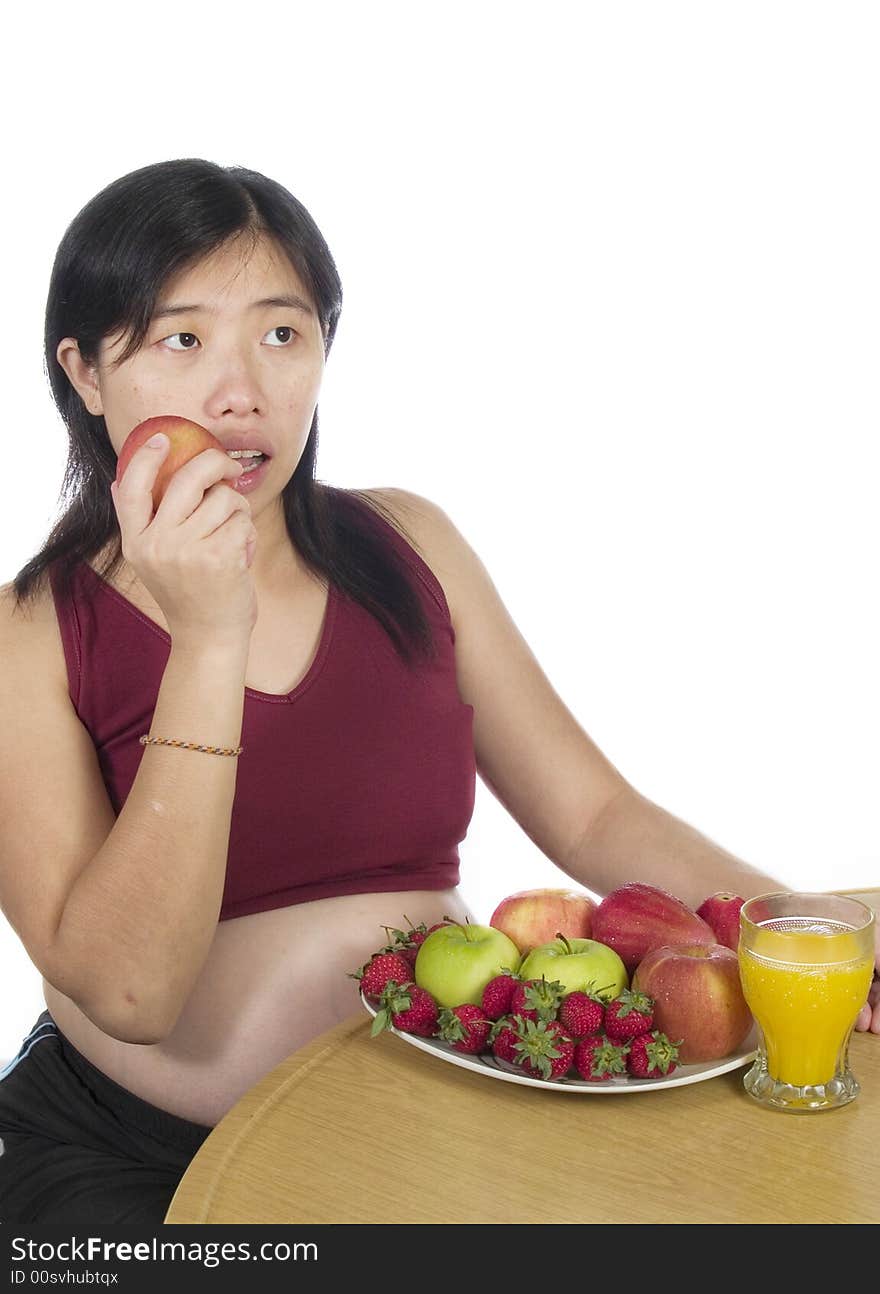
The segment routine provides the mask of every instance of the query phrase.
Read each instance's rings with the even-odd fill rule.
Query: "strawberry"
[[[555,1018],[565,988],[559,981],[547,981],[543,975],[540,980],[534,979],[521,981],[515,985],[508,1010],[512,1014],[522,1014],[526,1019],[547,1021]]]
[[[561,1079],[571,1067],[576,1043],[557,1020],[526,1019],[515,1047],[515,1063],[520,1064],[526,1073],[533,1077],[551,1081]]]
[[[371,1038],[392,1025],[396,1029],[426,1037],[432,1037],[437,1029],[438,1005],[430,993],[410,982],[400,985],[390,980],[380,995],[380,1008],[374,1019],[371,1031]]]
[[[450,917],[445,919],[426,928],[423,923],[408,932],[408,941],[401,954],[408,959],[414,968],[416,959],[421,945],[429,934],[445,925],[454,924]]]
[[[408,917],[404,913],[404,917],[408,924],[408,929],[406,933],[406,938],[408,943],[417,947],[423,942],[429,931],[424,921],[415,926]]]
[[[414,925],[404,913],[405,920],[409,923],[406,931],[395,928],[383,926],[389,942],[382,952],[397,953],[406,959],[413,969],[419,948],[429,932],[424,922]]]
[[[658,1031],[641,1033],[631,1041],[627,1058],[627,1069],[632,1076],[639,1078],[655,1078],[664,1077],[676,1070],[680,1044],[673,1044],[665,1033]]]
[[[451,1008],[445,1008],[439,1012],[436,1036],[453,1045],[455,1050],[468,1054],[475,1054],[485,1050],[492,1022],[478,1006],[467,1003]]]
[[[602,1029],[605,1011],[605,1003],[599,998],[581,991],[574,991],[563,997],[557,1017],[570,1034],[577,1039],[596,1033]]]
[[[604,1027],[608,1039],[617,1042],[625,1042],[638,1035],[650,1031],[653,1025],[653,999],[640,991],[625,988],[618,997],[606,1005]]]
[[[412,968],[407,960],[398,953],[383,951],[373,954],[370,959],[358,972],[350,973],[349,977],[360,981],[361,990],[367,997],[379,997],[389,981],[393,980],[399,983],[412,981]]]
[[[519,981],[513,973],[504,971],[488,982],[482,994],[482,1010],[490,1020],[497,1021],[503,1016],[509,1013],[513,993]]]
[[[596,1034],[583,1039],[575,1047],[573,1062],[582,1079],[589,1081],[606,1081],[617,1075],[626,1074],[626,1047],[617,1045],[602,1034]]]
[[[495,1058],[515,1064],[516,1056],[516,1044],[520,1041],[522,1029],[525,1023],[522,1016],[507,1015],[496,1021],[491,1028],[488,1041]]]

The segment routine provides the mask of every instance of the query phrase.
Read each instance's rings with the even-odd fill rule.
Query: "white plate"
[[[469,1055],[458,1051],[450,1044],[438,1039],[428,1039],[397,1030],[392,1025],[388,1031],[406,1042],[443,1060],[497,1079],[558,1091],[597,1094],[614,1094],[639,1092],[676,1087],[703,1081],[747,1065],[754,1059],[756,1044],[753,1030],[738,1050],[720,1060],[678,1066],[674,1073],[662,1079],[641,1079],[630,1076],[617,1076],[609,1080],[593,1082],[571,1077],[550,1081],[531,1077],[515,1065],[496,1058],[491,1052]],[[361,1003],[373,1018],[378,1012],[361,993]]]

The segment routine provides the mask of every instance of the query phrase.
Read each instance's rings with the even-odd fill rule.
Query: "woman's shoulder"
[[[24,636],[31,636],[52,622],[55,616],[54,601],[48,574],[34,586],[27,597],[18,598],[13,580],[0,586],[0,628],[5,641],[9,635]]]
[[[461,568],[461,556],[465,545],[462,537],[447,514],[436,502],[410,491],[394,487],[383,487],[355,492],[391,524],[415,550],[442,587],[454,623],[459,596],[457,573]]]
[[[418,494],[396,487],[384,487],[355,491],[362,498],[394,525],[395,529],[413,544],[426,561],[429,554],[439,556],[440,549],[449,543],[457,532],[449,517],[438,504]]]
[[[44,685],[62,684],[66,689],[66,674],[63,651],[52,589],[47,575],[27,598],[18,599],[13,580],[0,586],[0,652],[6,673],[40,678]]]

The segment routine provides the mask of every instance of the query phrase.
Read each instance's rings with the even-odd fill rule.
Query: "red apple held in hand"
[[[665,890],[645,883],[629,882],[612,891],[601,900],[593,916],[593,938],[615,949],[630,974],[653,947],[674,944],[715,944],[716,937],[711,927],[684,902]]]
[[[506,897],[497,905],[489,921],[491,926],[504,932],[524,954],[532,949],[551,942],[559,932],[570,938],[590,939],[596,903],[587,893],[570,889],[546,887],[520,891]]]
[[[679,1058],[684,1064],[720,1059],[737,1050],[749,1034],[753,1021],[742,992],[737,953],[718,943],[664,946],[653,949],[638,966],[633,977],[632,987],[648,995],[654,1001],[654,1028],[664,1032],[675,1044],[681,1039]]]
[[[159,469],[152,492],[154,512],[158,508],[173,474],[193,457],[209,448],[217,448],[223,451],[223,445],[213,434],[196,422],[174,415],[160,415],[148,419],[140,423],[131,431],[120,449],[117,461],[116,483],[120,482],[132,456],[142,445],[154,435],[161,432],[169,437],[170,445]]]
[[[718,942],[736,951],[739,943],[740,929],[740,910],[745,900],[739,896],[727,891],[716,893],[708,897],[696,910],[697,915],[703,919],[712,929]]]

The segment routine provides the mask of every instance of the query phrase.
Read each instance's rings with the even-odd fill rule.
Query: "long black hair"
[[[224,167],[203,159],[176,159],[139,168],[107,185],[74,217],[59,245],[52,270],[45,313],[44,362],[54,401],[68,430],[69,453],[59,499],[63,511],[40,550],[12,580],[17,608],[45,585],[49,566],[55,565],[62,595],[68,595],[75,566],[108,550],[99,573],[108,580],[123,562],[120,531],[108,487],[116,472],[116,459],[103,416],[90,414],[56,357],[61,339],[74,336],[85,364],[96,363],[103,338],[119,331],[129,339],[117,362],[124,363],[143,345],[164,281],[234,239],[269,237],[284,251],[315,302],[328,355],[334,338],[342,304],[342,284],[328,246],[309,212],[284,186],[258,172],[237,166]],[[435,653],[432,633],[406,564],[374,522],[377,511],[394,524],[386,510],[359,491],[333,487],[316,479],[318,416],[316,409],[300,462],[281,493],[286,529],[304,563],[360,604],[382,624],[403,659],[410,663]]]

